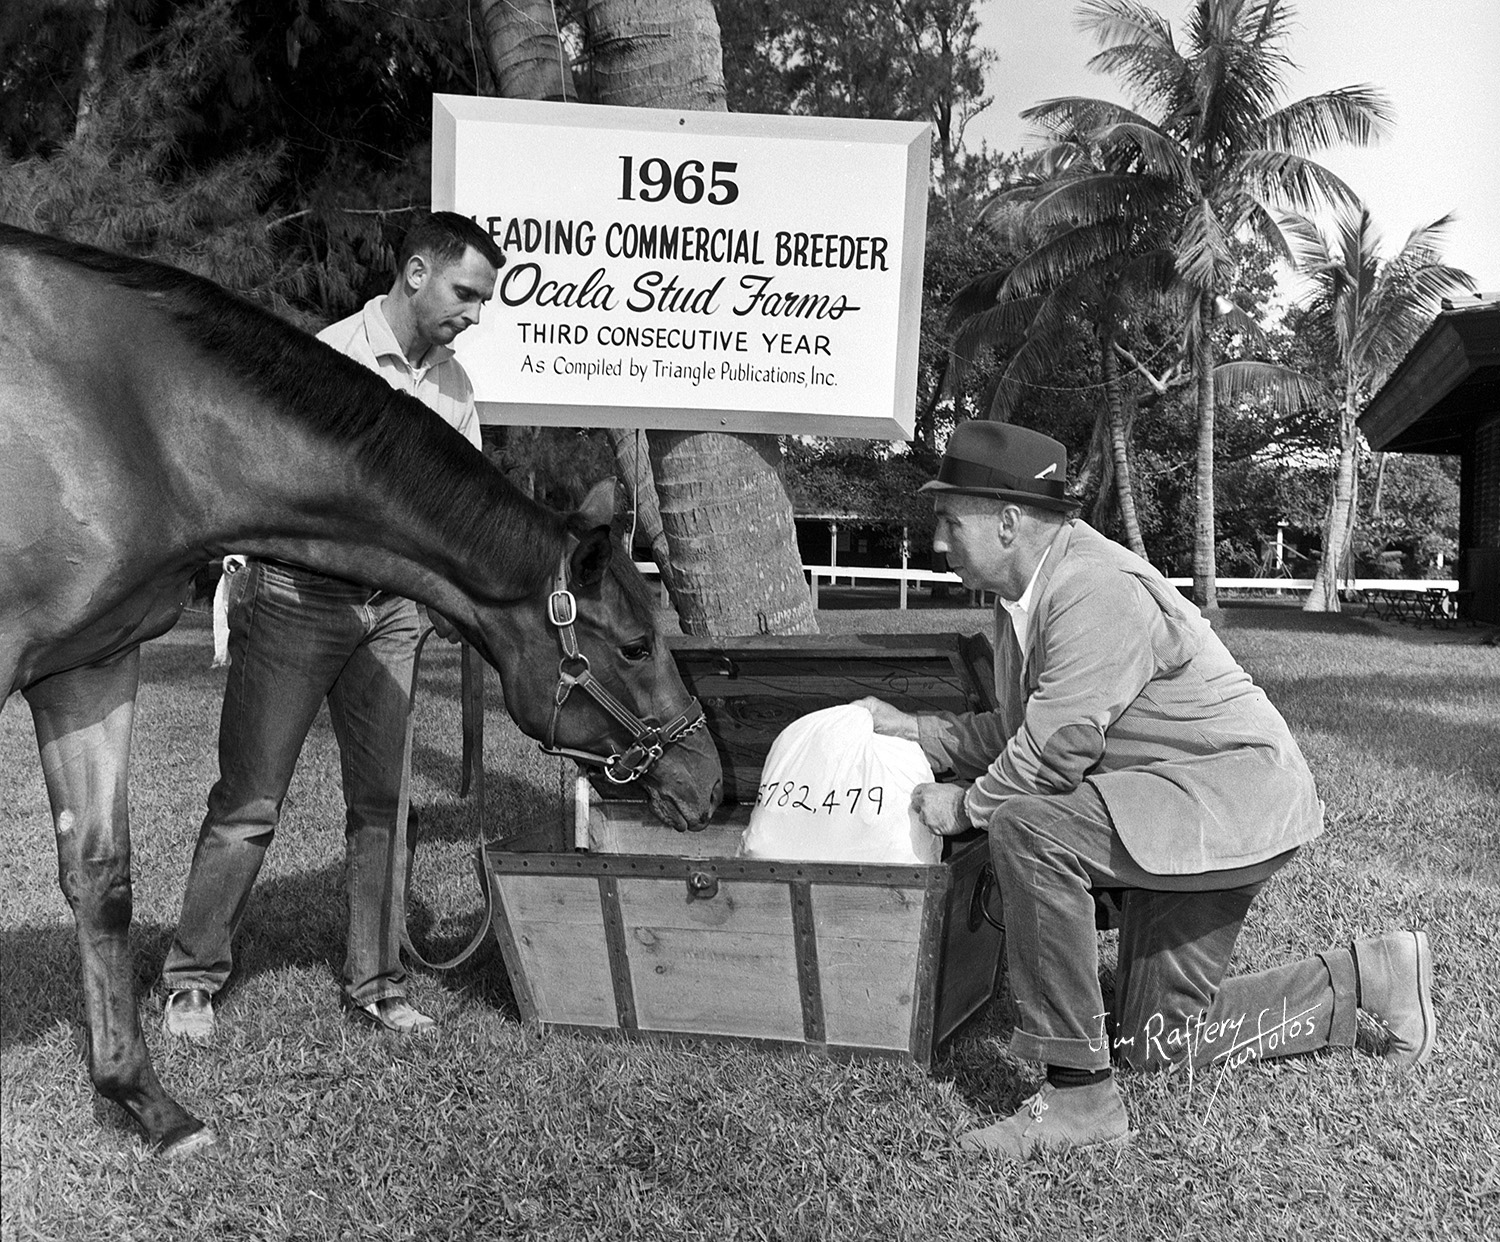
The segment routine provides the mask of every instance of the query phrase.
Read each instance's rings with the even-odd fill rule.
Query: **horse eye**
[[[642,639],[625,645],[621,647],[621,653],[626,660],[632,662],[639,662],[649,659],[652,654],[652,647],[649,640]]]

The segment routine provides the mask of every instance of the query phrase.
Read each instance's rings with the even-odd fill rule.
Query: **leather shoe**
[[[1113,1076],[1100,1082],[1086,1086],[1059,1088],[1047,1083],[1011,1117],[965,1134],[959,1138],[960,1147],[969,1152],[994,1154],[1010,1160],[1023,1160],[1043,1150],[1067,1150],[1122,1145],[1132,1136],[1127,1116]]]
[[[404,997],[387,997],[372,1003],[360,1006],[360,1010],[378,1025],[389,1031],[403,1036],[421,1034],[434,1030],[437,1024],[435,1020],[417,1010]]]
[[[215,1017],[210,993],[203,989],[193,988],[170,991],[163,1012],[163,1027],[169,1035],[197,1042],[205,1042],[213,1037],[215,1026]]]
[[[1382,1025],[1389,1035],[1383,1055],[1388,1062],[1404,1068],[1419,1065],[1428,1058],[1435,1044],[1435,1015],[1431,992],[1431,955],[1426,932],[1405,930],[1354,941],[1352,949],[1358,979],[1360,1008]]]

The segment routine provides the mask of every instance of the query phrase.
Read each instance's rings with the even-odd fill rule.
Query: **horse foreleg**
[[[113,662],[51,676],[24,691],[33,715],[55,828],[61,886],[76,919],[89,1042],[89,1070],[99,1093],[123,1106],[143,1128],[149,1141],[167,1155],[178,1155],[213,1142],[213,1133],[169,1097],[156,1076],[140,1029],[128,935],[132,912],[128,802],[128,764],[140,654],[136,648]]]

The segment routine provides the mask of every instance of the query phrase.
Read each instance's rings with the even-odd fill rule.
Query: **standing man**
[[[181,919],[164,965],[165,1027],[172,1034],[203,1041],[214,1031],[213,998],[232,972],[232,946],[308,731],[325,697],[340,750],[346,817],[348,931],[342,982],[349,1001],[378,1025],[403,1035],[432,1029],[434,1021],[407,1002],[399,942],[401,887],[391,885],[393,844],[419,624],[416,605],[407,599],[277,562],[252,560],[231,579],[229,668],[219,738],[220,778],[211,790],[185,893]],[[399,251],[399,271],[389,292],[318,334],[320,340],[377,372],[394,388],[415,395],[478,448],[481,436],[471,385],[448,345],[480,317],[504,258],[489,235],[465,217],[442,211],[425,216],[410,229]]]
[[[937,522],[934,544],[970,590],[996,591],[995,713],[909,715],[877,699],[865,699],[878,731],[919,741],[935,769],[966,783],[918,785],[912,807],[929,830],[947,836],[978,827],[987,830],[1005,916],[1010,986],[1019,1011],[1011,1050],[1046,1065],[1047,1083],[1013,1116],[962,1137],[961,1146],[1021,1159],[1038,1150],[1122,1143],[1131,1133],[1110,1063],[1152,1069],[1183,1061],[1198,1070],[1354,1042],[1358,1008],[1387,1028],[1386,1059],[1401,1066],[1421,1063],[1435,1042],[1429,952],[1425,932],[1393,932],[1252,975],[1223,978],[1240,928],[1258,890],[1324,825],[1310,772],[1284,721],[1196,610],[1145,561],[1078,520],[1064,491],[1066,460],[1061,444],[1030,429],[977,420],[956,428],[932,483]],[[1107,1011],[1098,978],[1095,896],[1108,891],[1118,900],[1120,932],[1115,1004]]]

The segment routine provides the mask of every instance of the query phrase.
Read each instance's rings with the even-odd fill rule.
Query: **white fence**
[[[832,586],[842,580],[855,587],[859,582],[897,582],[899,586],[899,609],[907,608],[909,586],[938,583],[962,588],[962,580],[954,573],[895,567],[889,568],[840,565],[803,565],[803,572],[809,575],[814,607],[818,607],[820,582]],[[1217,590],[1261,592],[1271,594],[1306,594],[1313,585],[1313,579],[1218,577],[1216,583]],[[1340,582],[1341,589],[1425,590],[1441,588],[1451,591],[1458,590],[1457,580],[1345,579]],[[1192,579],[1188,577],[1171,577],[1166,580],[1176,587],[1191,587]],[[643,574],[654,576],[658,571],[652,562],[636,562]]]

